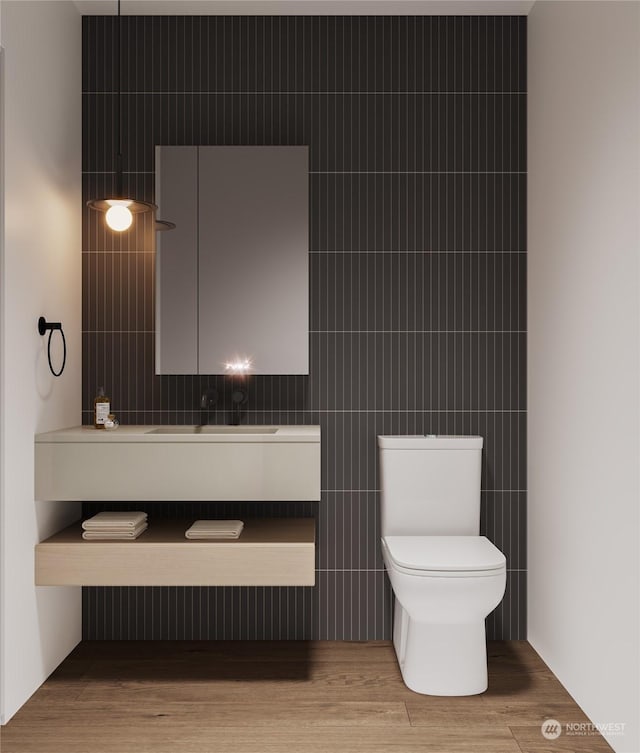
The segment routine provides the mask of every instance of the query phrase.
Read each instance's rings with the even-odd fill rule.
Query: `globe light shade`
[[[128,206],[129,202],[114,200],[108,203],[112,204],[107,211],[105,216],[106,222],[110,229],[118,232],[122,232],[128,229],[131,225],[133,220],[133,216]]]

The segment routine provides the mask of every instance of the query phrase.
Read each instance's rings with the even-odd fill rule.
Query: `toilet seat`
[[[506,568],[506,559],[503,553],[498,549],[484,536],[393,536],[382,537],[382,543],[392,566],[400,572],[418,576],[465,577],[493,575]]]

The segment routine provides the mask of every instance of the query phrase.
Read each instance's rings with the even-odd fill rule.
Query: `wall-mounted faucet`
[[[231,397],[232,409],[228,417],[228,424],[236,426],[241,424],[243,413],[242,408],[248,401],[248,391],[244,385],[232,385]],[[200,424],[205,425],[209,423],[208,416],[208,412],[215,409],[218,405],[219,393],[215,388],[208,388],[201,394],[200,407],[202,412]]]
[[[200,406],[202,412],[200,425],[204,425],[208,423],[208,417],[207,412],[214,409],[217,405],[218,399],[218,391],[214,388],[207,388],[203,393],[201,397]]]

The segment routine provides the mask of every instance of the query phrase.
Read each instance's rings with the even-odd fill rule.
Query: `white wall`
[[[72,2],[2,2],[0,7],[4,70],[4,124],[2,128],[4,155],[4,236],[2,268],[1,353],[0,445],[1,473],[0,689],[1,721],[5,724],[81,638],[81,589],[41,588],[34,587],[34,544],[80,515],[76,505],[34,503],[33,438],[37,432],[81,423],[81,18]],[[37,334],[36,323],[40,315],[63,322],[69,350],[67,366],[59,380],[49,374],[44,339]]]
[[[528,20],[529,78],[529,250],[529,519],[529,640],[594,723],[627,723],[625,736],[606,735],[615,751],[640,752],[638,730],[640,661],[639,416],[640,93],[640,4],[633,2],[536,2]]]

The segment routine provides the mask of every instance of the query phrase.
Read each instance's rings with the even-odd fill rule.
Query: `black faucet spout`
[[[208,388],[202,393],[201,399],[200,406],[202,410],[210,410],[216,407],[218,399],[218,391],[214,388]]]

